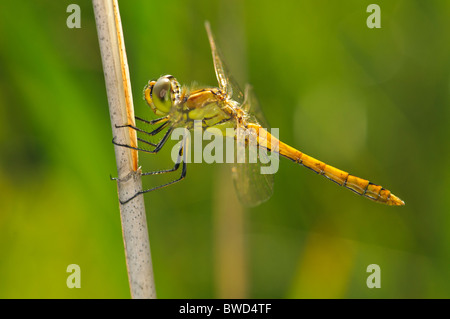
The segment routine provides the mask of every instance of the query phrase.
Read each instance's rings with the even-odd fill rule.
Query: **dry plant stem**
[[[117,142],[134,146],[137,145],[136,134],[132,129],[116,128],[116,125],[134,124],[134,114],[129,76],[128,66],[126,57],[118,5],[116,0],[93,0],[94,11],[104,72],[113,134]],[[132,298],[156,298],[148,232],[143,196],[139,196],[126,204],[120,206],[121,221],[130,289]],[[141,178],[137,163],[137,151],[115,145],[115,152],[118,175],[118,194],[120,199],[124,200],[130,197],[142,189]]]
[[[248,286],[249,282],[246,238],[245,233],[245,220],[246,214],[234,191],[233,183],[230,173],[230,167],[223,165],[218,171],[217,181],[215,184],[213,215],[214,228],[213,235],[216,297],[228,299],[243,299],[248,298]]]

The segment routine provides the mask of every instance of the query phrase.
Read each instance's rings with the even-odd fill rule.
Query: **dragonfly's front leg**
[[[159,152],[167,141],[169,137],[173,130],[173,128],[170,128],[165,134],[161,140],[156,144],[155,143],[155,149],[153,150],[148,150],[136,147],[131,146],[126,144],[121,144],[115,141],[115,136],[112,141],[115,145],[124,147],[129,148],[135,150],[141,151],[154,154]],[[150,145],[154,145],[153,143],[148,142],[141,139],[138,140],[143,141],[146,143]]]
[[[141,132],[151,136],[153,136],[157,134],[163,130],[165,128],[166,128],[169,123],[167,122],[164,123],[154,130],[150,132],[148,132],[144,130],[134,126],[130,124],[122,125],[115,125],[116,128],[121,128],[126,127],[131,128],[139,132]]]
[[[157,134],[167,127],[168,123],[169,116],[166,116],[161,118],[150,121],[136,117],[135,118],[135,119],[146,123],[151,125],[163,123],[163,124],[154,130],[150,132],[148,132],[137,127],[129,124],[125,125],[115,125],[116,128],[121,128],[126,127],[131,128],[137,131],[144,133],[148,135],[153,136]],[[137,139],[142,142],[157,148],[159,144],[158,143],[156,144],[145,140],[138,137]],[[113,139],[113,143],[122,146],[124,145],[118,144],[117,144]]]
[[[148,124],[153,125],[163,123],[169,120],[169,115],[165,116],[164,117],[149,121],[138,117],[135,117],[135,119]]]

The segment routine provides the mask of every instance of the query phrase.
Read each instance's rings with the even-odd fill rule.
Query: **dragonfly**
[[[128,124],[115,127],[127,127],[150,136],[156,135],[168,129],[157,143],[153,143],[141,138],[137,139],[154,149],[146,149],[118,143],[113,139],[115,145],[154,154],[161,150],[176,127],[183,127],[189,130],[194,130],[194,121],[201,121],[202,129],[218,128],[226,136],[226,128],[249,130],[253,131],[254,138],[244,138],[245,147],[249,147],[250,139],[260,147],[270,152],[274,152],[323,176],[339,185],[373,201],[392,206],[404,206],[405,202],[383,187],[322,162],[284,143],[269,133],[267,124],[250,85],[246,85],[244,92],[230,75],[216,44],[209,22],[205,21],[205,26],[211,49],[215,72],[219,87],[205,87],[190,91],[187,87],[182,87],[173,75],[165,75],[156,80],[150,80],[144,89],[144,98],[151,109],[159,118],[149,121],[136,116],[136,120],[151,125],[160,125],[150,132]],[[261,174],[260,168],[262,157],[256,163],[242,162],[233,164],[232,174],[238,197],[243,204],[250,207],[258,205],[270,198],[273,192],[273,174]],[[177,160],[173,168],[164,170],[142,173],[142,175],[155,175],[178,171],[181,166],[181,175],[176,179],[168,183],[149,189],[138,192],[120,203],[126,204],[138,196],[174,184],[186,178],[186,165],[187,143],[180,143],[180,147]]]

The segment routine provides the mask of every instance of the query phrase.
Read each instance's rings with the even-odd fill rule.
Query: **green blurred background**
[[[272,199],[256,208],[243,210],[236,201],[227,166],[219,164],[189,164],[186,181],[145,196],[157,293],[159,298],[450,298],[450,156],[448,140],[450,134],[449,1],[375,1],[381,8],[381,29],[368,29],[366,7],[374,1],[351,0],[341,1],[178,1],[121,1],[120,8],[130,69],[136,116],[152,118],[141,92],[148,80],[172,73],[183,84],[217,85],[203,21],[209,20],[230,70],[240,83],[251,82],[271,126],[280,128],[280,139],[323,161],[388,188],[406,202],[406,207],[387,207],[358,196],[285,159],[281,159]],[[91,1],[1,1],[0,12],[0,298],[129,298],[116,186],[108,177],[117,175],[103,74]],[[171,167],[169,146],[160,155],[140,154],[140,162],[145,172]],[[66,7],[72,2],[81,6],[81,29],[68,29]],[[81,289],[67,289],[67,265],[75,263],[81,266]],[[366,266],[377,263],[381,268],[381,289],[368,289]],[[157,186],[170,176],[143,177],[144,187]]]

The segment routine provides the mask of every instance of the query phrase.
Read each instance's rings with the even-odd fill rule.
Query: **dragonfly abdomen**
[[[405,204],[402,200],[386,189],[369,181],[350,174],[349,173],[329,165],[303,153],[277,139],[260,126],[255,124],[248,124],[249,128],[256,130],[258,137],[258,143],[269,150],[276,151],[281,155],[314,171],[318,174],[324,176],[330,180],[356,193],[374,201],[388,205],[401,206]]]
[[[322,162],[295,149],[281,142],[280,143],[280,154],[312,170],[318,174],[322,175],[336,183],[356,193],[374,201],[390,205],[399,206],[404,205],[404,202],[399,198],[386,189],[369,181],[353,175]]]

